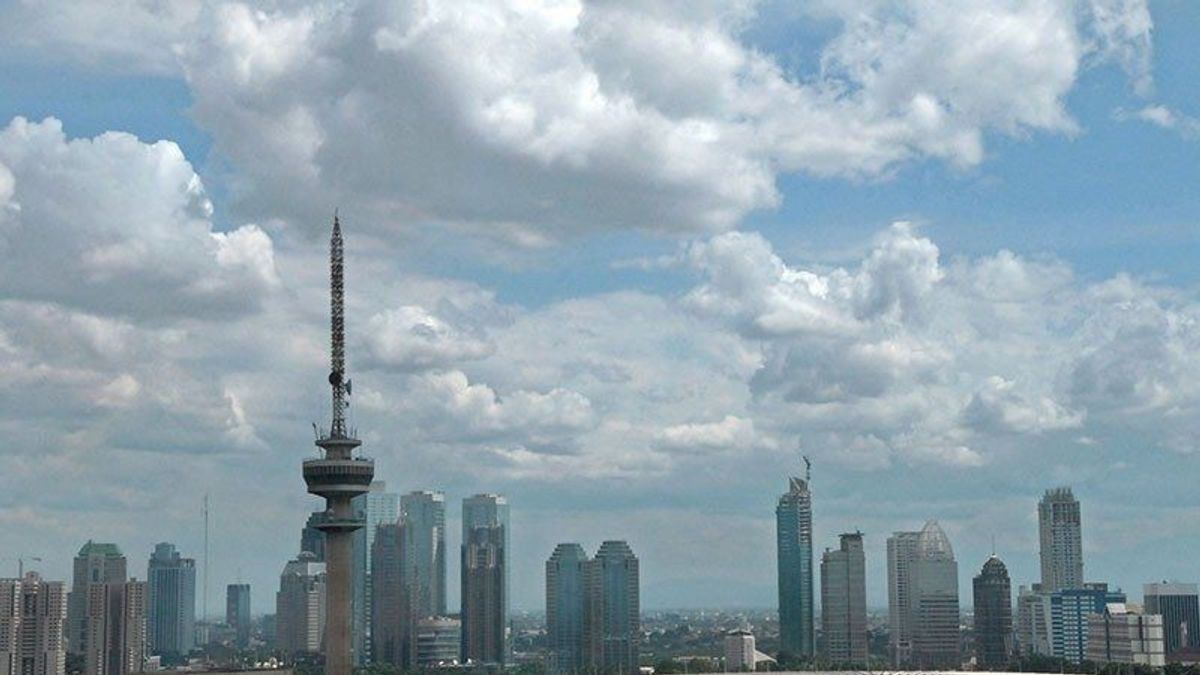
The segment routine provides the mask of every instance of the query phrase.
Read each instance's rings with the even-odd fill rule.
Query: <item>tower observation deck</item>
[[[320,431],[315,444],[323,450],[323,457],[303,461],[302,471],[309,493],[326,498],[326,511],[315,527],[325,534],[327,584],[325,642],[327,675],[352,675],[353,668],[351,630],[351,569],[352,533],[364,526],[363,520],[353,511],[352,498],[367,492],[374,475],[374,461],[354,454],[361,442],[353,437],[345,423],[345,409],[351,390],[351,381],[345,378],[344,330],[343,245],[340,223],[335,215],[330,245],[331,315],[331,371],[328,379],[332,392],[332,419],[328,431]]]

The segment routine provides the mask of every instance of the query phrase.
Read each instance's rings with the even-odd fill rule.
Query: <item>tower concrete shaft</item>
[[[345,423],[344,412],[350,390],[349,380],[345,379],[343,301],[343,249],[340,225],[335,215],[330,247],[331,283],[331,371],[328,379],[332,389],[332,418],[330,428],[315,442],[323,451],[323,458],[303,461],[303,474],[309,493],[326,498],[326,512],[314,526],[325,534],[326,576],[326,614],[325,643],[327,675],[352,675],[353,668],[351,626],[352,564],[353,533],[364,525],[352,506],[353,498],[367,492],[374,475],[373,460],[354,456],[354,451],[361,443],[352,436]]]

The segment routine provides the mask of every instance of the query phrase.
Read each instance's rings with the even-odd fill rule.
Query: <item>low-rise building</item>
[[[1166,662],[1164,639],[1163,616],[1155,614],[1145,614],[1137,607],[1123,603],[1108,603],[1102,613],[1093,613],[1088,616],[1087,660],[1097,663],[1135,664],[1156,667],[1164,666]]]

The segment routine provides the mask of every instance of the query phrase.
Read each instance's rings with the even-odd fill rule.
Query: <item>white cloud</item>
[[[369,363],[400,370],[416,370],[445,367],[483,358],[494,352],[494,346],[481,331],[460,328],[418,306],[408,305],[378,313],[368,319],[363,340],[368,349]]]
[[[151,317],[185,312],[190,316],[243,313],[254,309],[278,283],[270,237],[252,224],[227,233],[214,232],[211,220],[212,206],[196,173],[175,144],[165,140],[146,145],[130,134],[108,132],[93,139],[67,139],[58,120],[51,118],[37,124],[18,117],[0,132],[1,188],[20,209],[6,209],[0,242],[7,258],[0,275],[5,297],[50,301],[90,307],[103,312]]]
[[[986,134],[1072,133],[1078,128],[1064,104],[1086,59],[1118,61],[1140,77],[1151,27],[1143,2],[981,3],[952,8],[932,3],[832,3],[826,9],[843,28],[823,49],[816,73],[787,73],[772,57],[741,42],[740,33],[757,18],[752,3],[719,9],[682,4],[584,3],[430,2],[401,7],[365,0],[355,3],[270,4],[261,8],[225,2],[206,14],[182,53],[197,119],[236,168],[234,192],[247,215],[295,219],[329,203],[354,203],[386,227],[399,222],[424,221],[515,233],[507,240],[544,242],[580,230],[631,228],[668,233],[728,230],[748,211],[778,204],[775,177],[783,171],[838,176],[884,176],[905,163],[931,157],[967,167],[983,161]]]
[[[753,420],[732,415],[727,415],[721,421],[702,423],[692,423],[669,426],[661,431],[658,436],[658,445],[669,450],[688,452],[707,452],[725,450],[745,451],[757,447],[777,448],[778,444],[772,439],[763,436],[756,431]]]
[[[1184,139],[1193,140],[1200,138],[1200,119],[1185,114],[1161,104],[1145,106],[1134,113],[1133,117],[1165,129],[1178,132]],[[1124,113],[1119,113],[1117,118],[1125,118],[1130,115]]]

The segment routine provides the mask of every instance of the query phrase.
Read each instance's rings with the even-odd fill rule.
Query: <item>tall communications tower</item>
[[[326,498],[326,511],[315,526],[324,533],[327,581],[325,643],[327,675],[352,675],[353,667],[351,629],[351,581],[352,535],[365,524],[352,508],[351,499],[368,491],[374,472],[373,460],[353,455],[360,443],[347,428],[345,420],[346,397],[351,393],[350,381],[345,378],[344,327],[343,248],[340,224],[335,213],[330,246],[331,319],[331,371],[328,379],[332,392],[332,419],[328,430],[317,429],[316,445],[324,451],[323,458],[303,461],[303,474],[309,493]]]

